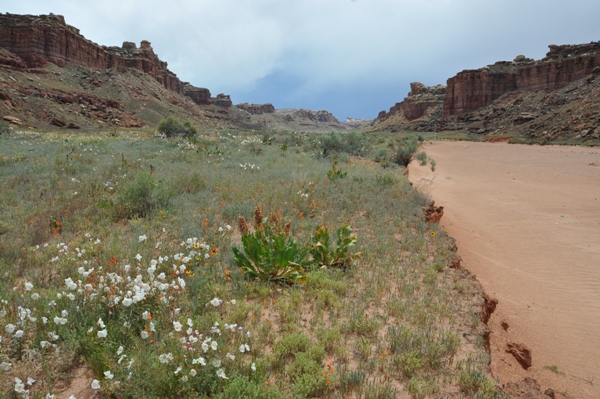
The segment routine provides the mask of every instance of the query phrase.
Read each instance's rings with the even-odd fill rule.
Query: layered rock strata
[[[390,108],[389,112],[381,111],[378,116],[376,122],[379,123],[386,121],[389,123],[410,123],[414,121],[431,117],[441,116],[442,108],[446,93],[446,87],[441,85],[431,86],[427,86],[419,82],[410,83],[411,89],[407,96],[403,101],[396,104]]]
[[[161,61],[154,52],[149,41],[143,40],[138,48],[134,42],[125,41],[121,47],[113,46],[101,46],[83,37],[77,28],[66,24],[63,16],[53,14],[36,16],[7,14],[0,14],[0,48],[4,48],[18,57],[0,56],[0,63],[19,68],[44,68],[50,62],[62,68],[68,64],[83,66],[99,70],[106,70],[112,68],[132,68],[140,70],[148,74],[158,81],[164,88],[182,95],[186,95],[199,105],[210,104],[210,93],[207,89],[197,88],[181,80],[167,68],[167,62]],[[224,105],[222,99],[218,98],[217,105]]]
[[[600,66],[600,42],[592,42],[588,44],[576,45],[550,45],[546,57],[536,62],[519,55],[513,62],[501,62],[476,70],[465,70],[447,80],[447,93],[444,103],[444,116],[469,112],[488,105],[508,91],[518,90],[525,91],[555,90],[563,87],[576,80],[581,79],[591,74],[595,67]]]

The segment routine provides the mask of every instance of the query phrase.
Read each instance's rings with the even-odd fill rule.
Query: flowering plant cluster
[[[97,357],[109,359],[92,366],[96,374],[91,387],[107,393],[116,392],[127,384],[136,373],[143,375],[142,365],[136,366],[136,359],[141,357],[158,365],[169,365],[175,382],[169,386],[169,390],[194,389],[194,379],[211,375],[214,380],[229,379],[229,370],[252,369],[251,332],[236,324],[222,324],[224,301],[216,297],[206,303],[206,311],[215,318],[211,328],[199,324],[181,308],[189,286],[199,268],[210,265],[218,250],[202,239],[191,237],[180,242],[178,251],[155,256],[160,243],[147,247],[153,252],[149,257],[144,249],[131,260],[118,259],[114,255],[105,265],[98,262],[97,254],[102,244],[99,239],[92,240],[87,234],[88,242],[77,246],[60,243],[52,250],[53,246],[46,245],[35,249],[46,252],[52,263],[62,266],[66,275],[57,280],[62,281],[56,289],[42,289],[38,283],[26,280],[13,288],[11,298],[0,300],[0,373],[14,380],[13,390],[20,397],[30,397],[39,375],[24,375],[21,367],[16,367],[26,356],[57,357],[67,342],[79,341],[104,354]],[[215,236],[227,235],[232,229],[230,225],[225,225],[216,229]],[[140,235],[137,240],[141,246],[148,245],[148,236]],[[227,307],[236,307],[236,300],[226,301]]]

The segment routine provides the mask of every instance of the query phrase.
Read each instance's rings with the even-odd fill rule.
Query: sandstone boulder
[[[21,125],[22,123],[20,119],[16,117],[12,116],[4,116],[3,119],[8,122],[17,125]]]
[[[56,117],[55,117],[51,119],[51,124],[59,127],[63,127],[66,126],[66,122]]]

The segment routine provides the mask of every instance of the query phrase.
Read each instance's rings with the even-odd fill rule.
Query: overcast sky
[[[447,79],[464,69],[474,69],[502,60],[511,60],[521,53],[536,60],[544,57],[550,44],[577,44],[600,40],[600,0],[251,0],[0,0],[0,12],[24,14],[61,14],[88,39],[102,45],[121,45],[123,41],[150,41],[155,52],[181,80],[209,89],[213,95],[220,93],[230,94],[233,102],[271,103],[277,108],[292,108],[326,109],[343,121],[347,116],[358,118],[374,118],[380,110],[387,110],[407,95],[410,82],[419,81],[427,85],[445,84]]]

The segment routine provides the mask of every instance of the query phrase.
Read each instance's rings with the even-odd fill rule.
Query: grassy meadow
[[[490,376],[481,317],[481,287],[465,270],[448,267],[455,257],[452,239],[436,226],[425,223],[421,209],[430,200],[410,187],[403,170],[388,160],[397,137],[342,134],[259,133],[231,131],[205,131],[191,139],[157,137],[152,134],[125,132],[85,134],[14,132],[0,137],[0,398],[63,398],[79,371],[84,370],[89,391],[105,398],[472,398],[502,397]],[[238,265],[233,247],[244,253],[239,215],[247,221],[251,232],[265,224],[297,247],[296,251],[314,249],[314,236],[324,229],[331,235],[331,248],[336,249],[336,229],[350,225],[354,240],[348,251],[364,255],[343,264],[316,262],[314,254],[298,258],[298,279],[253,279]]]

